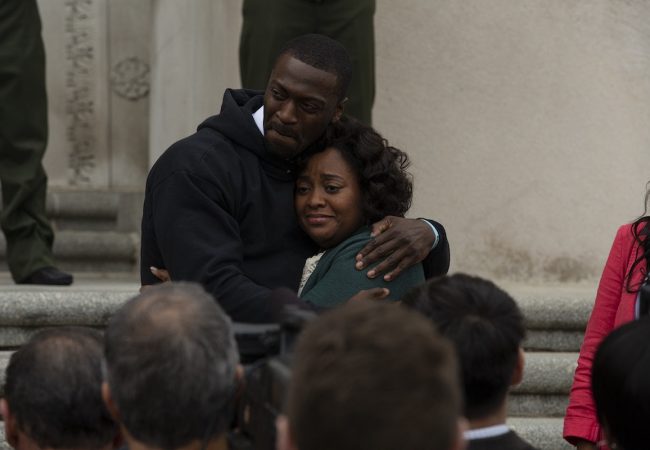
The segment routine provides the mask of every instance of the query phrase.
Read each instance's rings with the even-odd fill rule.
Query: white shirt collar
[[[253,113],[253,118],[260,132],[264,135],[263,121],[264,117],[264,106],[262,105],[258,110]]]
[[[510,430],[508,426],[503,424],[491,426],[464,431],[464,436],[466,440],[481,439],[493,437],[502,435],[508,433]]]

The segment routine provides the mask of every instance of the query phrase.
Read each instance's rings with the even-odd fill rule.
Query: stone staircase
[[[112,273],[124,275],[136,274],[139,254],[139,233],[142,210],[143,193],[130,191],[85,191],[53,190],[48,192],[47,211],[55,231],[55,241],[53,249],[57,264],[60,268],[75,273]],[[0,271],[7,271],[5,259],[6,245],[4,237],[0,232]]]
[[[563,418],[568,401],[568,395],[571,385],[585,326],[591,311],[596,288],[596,282],[574,285],[558,285],[528,286],[501,284],[517,301],[526,319],[527,327],[527,338],[525,342],[526,362],[523,382],[511,392],[509,400],[508,422],[519,433],[542,450],[557,450],[574,448],[562,439]]]
[[[561,439],[562,421],[584,327],[590,312],[596,284],[545,286],[526,286],[501,283],[502,287],[512,294],[519,304],[527,319],[528,336],[525,344],[526,354],[526,369],[523,383],[511,393],[509,401],[509,424],[523,436],[542,450],[558,450],[572,448]],[[21,344],[39,328],[64,325],[79,325],[102,328],[113,312],[126,300],[136,294],[139,286],[136,277],[115,275],[101,278],[81,273],[73,286],[59,288],[15,286],[6,273],[0,276],[0,387],[4,382],[4,371],[11,351]]]

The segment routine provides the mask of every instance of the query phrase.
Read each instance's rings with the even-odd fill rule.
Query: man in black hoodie
[[[265,92],[226,89],[220,113],[203,122],[196,133],[172,145],[154,165],[147,179],[142,226],[141,279],[143,285],[160,282],[151,272],[151,267],[165,268],[173,279],[199,282],[216,297],[224,309],[236,322],[271,322],[276,320],[276,305],[269,300],[272,289],[278,287],[297,288],[305,258],[317,252],[315,245],[299,227],[294,212],[293,199],[295,158],[318,140],[329,123],[339,120],[343,112],[351,71],[351,64],[345,48],[336,41],[321,35],[305,35],[289,42],[279,54]],[[360,269],[388,254],[382,263],[368,273],[371,277],[389,271],[384,277],[393,278],[403,269],[429,255],[425,264],[429,275],[446,273],[449,263],[449,251],[443,227],[436,223],[390,217],[374,225],[379,236],[360,255],[356,268]]]

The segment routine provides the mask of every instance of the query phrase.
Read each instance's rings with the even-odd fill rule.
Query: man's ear
[[[291,435],[289,421],[288,417],[285,415],[279,415],[276,420],[276,450],[298,450]]]
[[[347,103],[348,99],[346,96],[345,98],[338,102],[337,106],[336,107],[335,113],[333,117],[331,122],[334,123],[338,122],[343,114],[344,112],[346,102]]]
[[[102,398],[107,409],[109,413],[115,422],[121,423],[119,410],[113,399],[109,384],[105,380],[102,384],[101,389]]]
[[[515,386],[521,383],[523,379],[524,374],[525,362],[525,357],[523,348],[519,347],[517,362],[512,376],[511,382],[511,386]]]
[[[13,448],[17,448],[18,446],[19,435],[15,417],[11,412],[8,404],[5,398],[0,398],[0,412],[3,418],[4,424],[5,435],[5,439],[9,445]]]

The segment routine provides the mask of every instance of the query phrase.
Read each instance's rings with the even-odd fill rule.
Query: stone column
[[[153,0],[152,83],[149,163],[153,164],[160,154],[175,141],[192,133],[203,119],[219,111],[224,88],[239,88],[238,45],[241,23],[241,0],[216,1],[212,0]]]
[[[49,106],[50,140],[44,161],[51,187],[64,187],[76,189],[139,188],[147,169],[148,129],[149,55],[151,0],[40,0],[39,4],[42,20],[47,62],[47,83]]]

